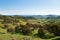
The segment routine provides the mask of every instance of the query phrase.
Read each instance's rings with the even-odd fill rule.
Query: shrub
[[[40,38],[44,38],[44,33],[45,35],[43,28],[39,28],[38,31],[38,35]]]
[[[15,31],[13,28],[7,28],[7,32],[12,34],[16,32]]]
[[[60,26],[58,26],[58,25],[54,23],[51,23],[46,26],[47,30],[51,33],[54,33],[54,35],[59,36],[60,36]]]
[[[50,33],[45,33],[45,34],[44,38],[47,39],[55,37],[54,36],[54,34]]]
[[[25,35],[30,35],[31,31],[31,29],[26,25],[25,24],[23,28],[22,26],[22,33]]]
[[[15,28],[15,32],[18,33],[20,32],[20,26],[16,26]]]
[[[8,27],[7,23],[6,25],[5,23],[3,28],[7,29]]]

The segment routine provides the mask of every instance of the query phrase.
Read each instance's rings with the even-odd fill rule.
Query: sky
[[[0,14],[7,15],[46,15],[51,14],[56,15],[60,15],[60,0],[0,0]]]

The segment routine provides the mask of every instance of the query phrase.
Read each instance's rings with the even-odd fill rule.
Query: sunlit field
[[[22,16],[15,15],[11,16],[4,15],[0,15],[0,40],[60,40],[60,16],[54,17],[55,18],[49,17],[49,18],[45,16],[47,18],[41,18],[43,17],[39,18],[38,18],[31,16],[26,17]]]

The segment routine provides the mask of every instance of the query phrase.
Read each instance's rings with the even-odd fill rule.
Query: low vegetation
[[[60,40],[60,18],[59,20],[55,20],[51,21],[53,19],[49,18],[51,19],[41,18],[37,19],[39,18],[29,17],[17,16],[18,15],[12,16],[1,15],[0,18],[0,40]]]

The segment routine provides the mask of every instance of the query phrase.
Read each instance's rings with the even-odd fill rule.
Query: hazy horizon
[[[0,14],[7,15],[50,15],[48,14],[55,15],[60,15],[60,0],[0,0]]]

